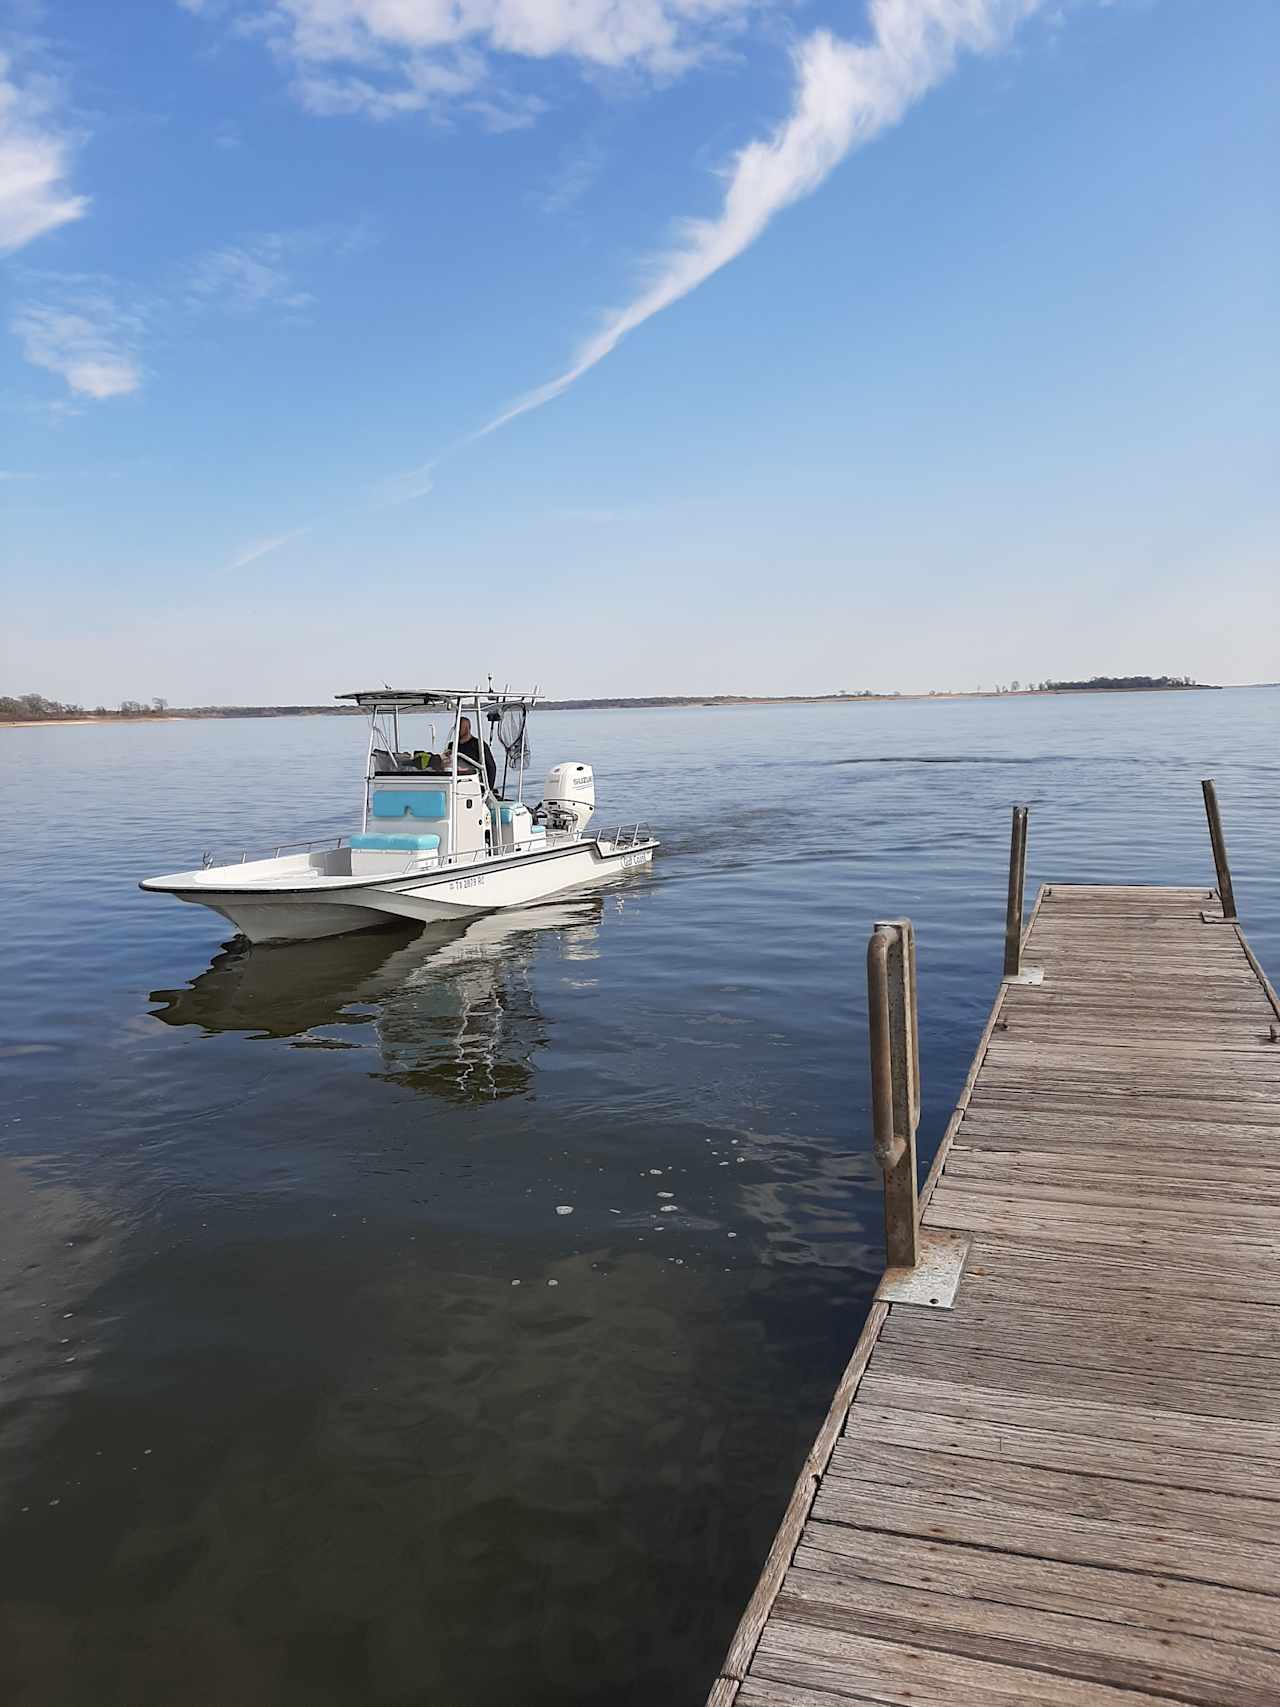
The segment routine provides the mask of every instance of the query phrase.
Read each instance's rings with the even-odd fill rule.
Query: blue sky
[[[359,684],[496,676],[570,694],[950,688],[1111,671],[1175,671],[1223,682],[1278,678],[1275,114],[1280,12],[1273,0],[876,0],[873,5],[707,0],[0,0],[0,367],[0,547],[7,565],[0,687],[96,704],[161,694],[176,703],[310,700]]]

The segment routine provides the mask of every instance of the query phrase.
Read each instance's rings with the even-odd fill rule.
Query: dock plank
[[[856,1701],[930,1707],[1025,1703],[1032,1707],[1135,1707],[1169,1701],[1215,1707],[1280,1707],[1280,1041],[1280,1012],[1240,929],[1220,922],[1216,897],[1201,888],[1050,886],[1041,892],[1024,945],[1024,962],[1042,968],[1043,983],[1002,987],[931,1180],[922,1225],[973,1236],[966,1273],[952,1311],[881,1304],[802,1476],[757,1593],[711,1694],[710,1707],[834,1707]]]
[[[976,1142],[954,1145],[946,1164],[950,1183],[992,1187],[1008,1186],[1035,1196],[1039,1185],[1088,1192],[1097,1191],[1104,1199],[1117,1195],[1131,1203],[1134,1192],[1152,1190],[1160,1195],[1222,1203],[1224,1189],[1216,1170],[1209,1174],[1197,1157],[1134,1146],[1095,1146],[1087,1154],[1074,1153],[1067,1145],[1056,1151],[1024,1148],[1014,1154]],[[1249,1204],[1280,1202],[1280,1153],[1279,1149],[1232,1162],[1232,1185],[1246,1192]]]
[[[1009,1554],[935,1540],[814,1521],[809,1524],[795,1556],[799,1568],[868,1576],[880,1582],[927,1589],[938,1595],[1056,1611],[1116,1624],[1280,1651],[1280,1599],[1273,1595],[1197,1582]]]
[[[865,1443],[915,1447],[956,1455],[1109,1476],[1117,1479],[1151,1483],[1161,1488],[1237,1494],[1270,1501],[1280,1500],[1280,1481],[1272,1464],[1202,1447],[1154,1445],[970,1417],[961,1419],[925,1411],[881,1408],[869,1401],[860,1403],[851,1411],[845,1438],[852,1451]]]
[[[1032,1298],[1043,1288],[1042,1301],[1060,1304],[1065,1298],[1097,1298],[1100,1309],[1125,1294],[1136,1293],[1169,1301],[1187,1299],[1227,1299],[1280,1305],[1280,1276],[1274,1263],[1244,1263],[1234,1255],[1225,1263],[1213,1242],[1206,1258],[1180,1241],[1175,1260],[1168,1260],[1169,1245],[1152,1249],[1133,1243],[1114,1256],[1104,1246],[1087,1249],[1069,1243],[978,1234],[972,1244],[969,1266],[1016,1298]]]
[[[1154,1689],[1190,1700],[1229,1703],[1231,1707],[1277,1707],[1280,1688],[1273,1659],[1265,1653],[1243,1654],[1237,1646],[1211,1639],[1183,1635],[1174,1649],[1163,1632],[1110,1624],[1075,1611],[1064,1613],[982,1599],[966,1599],[806,1566],[800,1560],[778,1602],[778,1616],[792,1623],[806,1623],[899,1642],[944,1643],[948,1651],[1009,1665],[1034,1668],[1129,1689]]]
[[[851,1683],[856,1698],[903,1707],[955,1707],[958,1702],[1018,1703],[1018,1707],[1165,1707],[1176,1698],[1143,1690],[1122,1689],[1018,1666],[1007,1666],[912,1643],[891,1642],[777,1619],[772,1620],[760,1643],[751,1674],[764,1680],[837,1691],[837,1699],[847,1698],[842,1691]]]
[[[950,1312],[941,1323],[915,1321],[904,1311],[887,1321],[879,1343],[924,1351],[940,1346],[960,1354],[987,1354],[1070,1367],[1074,1384],[1089,1380],[1085,1372],[1092,1369],[1130,1373],[1158,1380],[1173,1359],[1184,1378],[1213,1386],[1227,1385],[1257,1390],[1270,1397],[1280,1382],[1280,1359],[1273,1353],[1261,1355],[1253,1348],[1237,1355],[1214,1347],[1205,1350],[1143,1332],[1132,1322],[1081,1314],[1072,1322],[1064,1321],[1062,1313],[1011,1306],[998,1315],[955,1316]]]
[[[1198,1160],[1202,1174],[1207,1174],[1206,1158],[1225,1145],[1249,1167],[1280,1157],[1280,1147],[1273,1148],[1255,1125],[1235,1123],[1220,1116],[1203,1121],[1183,1119],[1172,1121],[1145,1110],[1122,1116],[1098,1112],[1096,1105],[1083,1112],[1060,1112],[988,1109],[970,1102],[955,1142],[958,1148],[974,1147],[1011,1149],[1020,1155],[1026,1151],[1056,1150],[1091,1161],[1090,1151],[1117,1147],[1184,1164],[1187,1154]]]
[[[1276,1548],[1231,1535],[1209,1537],[1174,1531],[1170,1525],[1141,1525],[1018,1504],[985,1495],[975,1496],[968,1485],[963,1492],[876,1489],[830,1474],[825,1478],[814,1502],[813,1515],[821,1520],[985,1547],[1001,1552],[1171,1576],[1248,1589],[1274,1572]]]
[[[1143,1215],[1140,1228],[1135,1231],[1131,1214],[1102,1204],[1092,1209],[1079,1203],[1057,1203],[1029,1197],[1025,1202],[952,1187],[937,1193],[932,1224],[940,1228],[1021,1235],[1026,1238],[1118,1248],[1128,1240],[1137,1248],[1167,1249],[1171,1236],[1179,1236],[1183,1250],[1213,1260],[1222,1239],[1232,1237],[1228,1215],[1195,1214],[1191,1205],[1182,1218],[1154,1211]],[[1280,1256],[1273,1223],[1244,1223],[1232,1240],[1237,1249]]]
[[[859,1435],[856,1445],[847,1438],[837,1443],[828,1470],[828,1479],[950,1494],[961,1488],[966,1498],[980,1476],[984,1497],[1064,1516],[1104,1516],[1127,1523],[1186,1532],[1196,1537],[1213,1528],[1243,1539],[1280,1543],[1280,1502],[1275,1498],[1230,1494],[1223,1489],[1189,1489],[1178,1486],[1176,1466],[1170,1466],[1163,1481],[1130,1481],[1113,1475],[1097,1461],[1085,1468],[1077,1462],[1071,1468],[1030,1466],[989,1453],[980,1467],[964,1455],[923,1447],[918,1440],[909,1444],[872,1442]],[[1151,1453],[1148,1461],[1154,1466],[1158,1455]]]

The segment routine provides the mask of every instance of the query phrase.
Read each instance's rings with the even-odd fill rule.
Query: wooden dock
[[[1236,923],[1225,922],[1214,890],[1052,886],[1042,890],[1020,946],[1034,982],[1005,980],[920,1201],[922,1234],[969,1234],[968,1259],[951,1309],[877,1299],[799,1483],[709,1701],[712,1707],[840,1707],[850,1702],[926,1707],[1140,1707],[1163,1703],[1258,1707],[1280,1702],[1280,1006]]]

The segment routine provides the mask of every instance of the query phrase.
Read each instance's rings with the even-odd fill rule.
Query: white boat
[[[528,717],[538,695],[490,690],[374,690],[335,696],[353,702],[370,716],[359,832],[319,841],[279,845],[271,856],[217,864],[209,854],[200,869],[145,879],[139,886],[208,907],[225,917],[252,942],[308,940],[368,928],[396,919],[431,922],[519,906],[650,864],[657,842],[640,822],[588,834],[596,803],[592,767],[572,761],[556,764],[547,775],[541,800],[529,805],[524,799]],[[435,712],[451,717],[453,735],[444,754],[401,748],[401,718]],[[503,750],[501,779],[485,730]],[[460,733],[464,720],[473,724],[469,742]]]

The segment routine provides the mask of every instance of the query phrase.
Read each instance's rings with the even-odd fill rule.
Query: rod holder
[[[1222,907],[1224,920],[1233,922],[1238,920],[1229,865],[1214,781],[1210,779],[1202,779],[1202,789],[1216,873],[1216,884]]]
[[[876,922],[867,948],[868,992],[874,1156],[884,1175],[884,1203],[886,1259],[888,1268],[914,1268],[919,1258],[916,1134],[920,1116],[921,1085],[919,1055],[916,953],[913,924],[907,919]]]
[[[1028,815],[1028,806],[1020,805],[1013,808],[1012,821],[1003,971],[1004,977],[1016,977],[1020,974],[1024,902]]]

